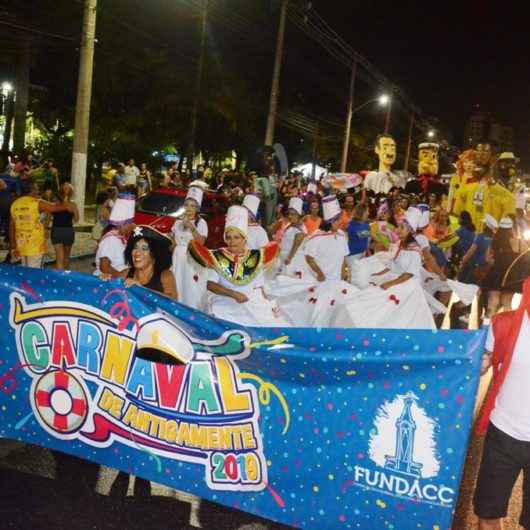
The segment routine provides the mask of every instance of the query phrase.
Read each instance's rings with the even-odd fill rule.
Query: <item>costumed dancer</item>
[[[291,277],[303,278],[304,274],[307,274],[307,266],[303,249],[303,243],[306,236],[306,229],[302,221],[303,205],[303,200],[297,196],[290,199],[288,207],[288,218],[290,222],[289,226],[285,229],[280,248],[280,254],[278,264],[281,268],[281,273]]]
[[[272,282],[267,285],[267,292],[276,299],[283,313],[287,316],[294,326],[301,327],[324,327],[329,326],[335,307],[341,305],[352,298],[357,289],[346,282],[348,275],[346,259],[349,253],[347,237],[343,231],[339,229],[339,220],[341,213],[340,204],[334,195],[323,198],[322,203],[324,223],[322,228],[307,238],[304,244],[305,259],[307,264],[308,272],[302,279],[280,275]]]
[[[273,265],[279,253],[279,246],[275,241],[258,250],[250,250],[247,245],[248,231],[248,209],[238,206],[231,206],[227,212],[224,235],[227,246],[213,251],[195,241],[191,241],[188,248],[191,255],[199,264],[209,269],[207,286],[209,293],[209,313],[215,317],[247,326],[266,327],[278,327],[289,325],[275,304],[266,298],[264,293],[265,269]]]
[[[442,250],[430,242],[423,232],[430,224],[430,212],[428,204],[419,204],[418,208],[422,213],[419,226],[415,238],[422,252],[423,266],[421,273],[422,286],[427,294],[427,299],[434,315],[435,321],[438,327],[442,326],[451,298],[451,294],[455,292],[458,302],[453,307],[452,315],[458,313],[463,314],[465,308],[471,304],[478,290],[477,285],[465,285],[459,282],[447,279],[445,272],[445,266],[440,264],[439,261],[447,262]]]
[[[194,261],[190,259],[187,251],[190,241],[196,241],[203,246],[208,236],[208,226],[205,220],[201,218],[199,214],[202,203],[204,192],[202,186],[192,185],[188,190],[184,204],[184,214],[176,220],[172,228],[172,235],[175,242],[172,259],[172,272],[175,278],[180,302],[194,309],[204,309],[207,277],[207,272]]]
[[[354,274],[354,282],[365,288],[355,294],[355,301],[337,309],[332,320],[332,325],[338,327],[393,328],[416,329],[436,329],[427,295],[422,288],[421,281],[422,260],[421,249],[415,239],[416,234],[422,219],[422,213],[419,209],[411,207],[407,211],[404,219],[398,228],[400,243],[396,253],[388,260],[388,253],[382,252],[356,262],[357,271],[363,274]],[[372,272],[367,277],[366,271]]]
[[[122,272],[127,269],[124,256],[124,252],[127,244],[127,239],[134,228],[135,198],[132,194],[123,193],[118,196],[112,208],[108,223],[98,244],[95,259],[96,269],[94,273],[96,276],[111,277],[115,278],[120,277]]]
[[[247,194],[244,198],[242,205],[248,212],[248,234],[247,245],[250,250],[254,250],[263,248],[270,242],[266,231],[257,221],[257,216],[260,204],[260,198],[254,194]]]

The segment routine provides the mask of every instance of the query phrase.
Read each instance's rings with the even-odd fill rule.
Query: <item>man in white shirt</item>
[[[493,319],[486,342],[486,353],[483,359],[482,371],[483,375],[493,364],[493,382],[478,425],[479,434],[487,432],[474,499],[474,510],[479,519],[479,530],[501,530],[513,487],[521,471],[523,472],[523,506],[519,522],[522,528],[530,529],[530,416],[529,412],[530,396],[530,277],[525,280],[523,291],[523,298],[517,310],[498,314]]]
[[[137,179],[140,174],[140,170],[135,164],[134,159],[130,159],[125,167],[126,185],[131,186],[129,185],[136,186],[137,184]]]

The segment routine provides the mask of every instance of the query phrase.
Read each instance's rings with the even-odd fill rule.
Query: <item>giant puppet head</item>
[[[502,152],[499,157],[496,164],[496,174],[497,178],[504,186],[508,187],[510,183],[514,180],[517,174],[517,166],[519,159],[515,157],[512,152]]]
[[[494,155],[495,154],[493,148],[491,144],[487,142],[477,143],[476,150],[477,153],[476,158],[476,164],[480,166],[487,166],[493,163]]]
[[[436,176],[439,170],[438,153],[439,149],[439,145],[435,143],[421,143],[418,147],[418,175],[425,175]]]
[[[381,134],[376,138],[375,147],[375,152],[379,159],[379,172],[389,172],[396,159],[396,143],[392,136],[385,134]]]

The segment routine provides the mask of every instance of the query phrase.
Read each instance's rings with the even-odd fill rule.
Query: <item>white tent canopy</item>
[[[310,179],[314,173],[315,180],[320,180],[323,176],[327,175],[328,171],[326,168],[322,167],[317,164],[309,163],[298,165],[292,168],[292,172],[298,172],[302,173],[303,177],[306,179]]]

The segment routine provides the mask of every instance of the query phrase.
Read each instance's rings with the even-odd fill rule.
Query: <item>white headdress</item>
[[[251,194],[247,194],[244,198],[242,205],[250,212],[255,219],[257,215],[260,203],[260,199],[257,195]]]
[[[186,200],[191,199],[195,201],[200,209],[202,203],[204,192],[202,188],[198,186],[194,185],[189,187],[186,197]]]
[[[297,212],[300,216],[303,212],[303,201],[301,198],[297,197],[292,197],[289,202],[288,208],[293,210]]]
[[[419,230],[417,229],[422,226],[423,214],[418,208],[414,207],[409,207],[405,213],[405,221],[413,233],[415,233]]]
[[[322,200],[323,217],[325,222],[334,222],[339,218],[341,214],[341,210],[340,205],[337,199],[333,194],[329,196],[325,197]]]
[[[135,208],[135,198],[133,194],[123,193],[119,194],[112,208],[109,219],[109,223],[112,225],[119,226],[128,224],[134,222]]]
[[[235,229],[241,233],[246,239],[248,236],[248,210],[240,206],[234,205],[229,208],[226,215],[225,228],[225,234],[228,229],[231,228]]]

